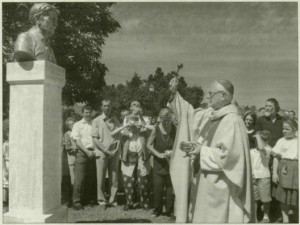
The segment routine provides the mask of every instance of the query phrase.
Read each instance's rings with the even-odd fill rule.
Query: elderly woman
[[[166,202],[166,215],[170,217],[174,210],[174,200],[173,189],[170,175],[169,170],[169,159],[174,143],[176,132],[176,127],[172,123],[172,114],[170,110],[165,108],[160,111],[159,116],[160,124],[153,129],[151,134],[148,140],[147,147],[152,153],[154,155],[153,174],[154,196],[154,210],[151,216],[157,217],[162,214],[163,205],[163,201],[164,187],[166,186],[167,191]]]
[[[3,123],[3,138],[4,142],[2,148],[2,168],[3,186],[3,212],[6,212],[7,210],[8,203],[9,199],[8,200],[9,182],[9,122],[8,120],[4,120]]]
[[[243,118],[245,125],[247,129],[248,139],[249,139],[250,149],[256,148],[255,142],[255,138],[253,136],[255,133],[255,129],[256,117],[257,119],[256,114],[251,111],[249,111],[245,113]]]
[[[133,204],[133,195],[136,179],[138,183],[140,195],[140,206],[146,210],[150,209],[149,208],[149,192],[148,188],[149,184],[149,175],[151,167],[149,159],[150,155],[146,147],[146,133],[140,131],[141,124],[130,125],[130,131],[132,135],[126,135],[125,132],[123,137],[124,141],[122,157],[122,164],[121,169],[123,174],[124,184],[125,193],[126,193],[127,204],[124,208],[124,210],[132,209]]]
[[[64,135],[64,143],[65,149],[67,152],[68,163],[70,174],[72,187],[74,185],[75,173],[75,169],[74,165],[75,165],[76,150],[76,146],[75,142],[71,137],[71,132],[73,127],[75,123],[75,119],[73,117],[69,117],[65,122],[65,124],[68,130]]]

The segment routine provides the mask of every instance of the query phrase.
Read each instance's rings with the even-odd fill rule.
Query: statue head
[[[54,33],[57,26],[58,15],[59,11],[52,5],[45,3],[38,3],[33,5],[30,11],[29,16],[29,21],[34,25],[38,26],[44,36],[49,37],[51,37]]]

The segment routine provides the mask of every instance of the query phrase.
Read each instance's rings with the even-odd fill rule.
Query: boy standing
[[[250,151],[252,167],[253,175],[254,194],[255,200],[256,212],[259,199],[263,204],[264,212],[264,216],[262,222],[265,223],[269,223],[269,214],[270,208],[271,194],[270,187],[271,189],[270,178],[269,163],[271,150],[272,150],[268,143],[271,138],[270,131],[263,130],[258,132],[254,135],[256,142],[256,148],[251,149]],[[256,218],[257,221],[257,215]]]

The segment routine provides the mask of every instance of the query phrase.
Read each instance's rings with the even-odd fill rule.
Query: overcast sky
[[[123,2],[115,4],[111,9],[112,15],[120,24],[122,28],[118,32],[111,35],[106,41],[103,50],[102,61],[108,67],[109,71],[105,78],[108,85],[123,83],[131,78],[135,71],[143,78],[147,78],[149,74],[154,74],[157,67],[161,67],[165,74],[176,69],[179,63],[183,63],[184,67],[179,74],[184,76],[189,85],[200,85],[206,92],[210,82],[215,79],[223,78],[232,81],[235,87],[235,98],[240,105],[255,105],[259,107],[264,106],[265,100],[271,97],[277,98],[282,108],[298,111],[298,41],[297,2],[287,3],[216,3],[197,2],[191,3],[127,3]]]

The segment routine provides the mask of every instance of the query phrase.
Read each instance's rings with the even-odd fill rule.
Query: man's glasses
[[[219,91],[215,92],[209,92],[209,95],[210,99],[215,95],[219,93],[223,93],[223,91]]]

